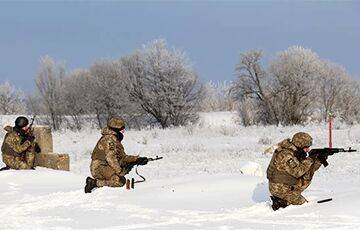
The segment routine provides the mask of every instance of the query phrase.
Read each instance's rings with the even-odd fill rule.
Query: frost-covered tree
[[[341,120],[347,123],[352,124],[356,121],[356,122],[360,122],[360,82],[354,80],[349,82],[348,83],[344,88],[344,89],[340,95],[336,105],[337,111],[338,112],[334,114],[339,116]]]
[[[133,112],[134,105],[130,103],[126,85],[128,83],[123,72],[122,66],[120,61],[99,61],[91,66],[90,70],[91,76],[90,85],[89,89],[91,93],[90,97],[92,102],[90,108],[92,112],[96,114],[98,123],[100,127],[103,127],[108,119],[113,116],[120,116],[125,117]]]
[[[140,105],[143,110],[155,118],[158,123],[163,127],[184,125],[197,119],[197,112],[202,93],[202,90],[197,81],[197,75],[189,63],[183,51],[176,49],[168,49],[164,40],[155,40],[144,46],[142,50],[137,51],[133,54],[122,59],[122,64],[128,78],[129,84],[127,88],[130,94],[130,99],[134,102]]]
[[[17,89],[12,85],[8,82],[4,82],[6,83],[0,85],[0,114],[8,115],[9,114],[20,114],[24,113],[26,109],[25,110],[24,94],[22,91]]]
[[[318,89],[317,90],[317,96],[321,113],[322,120],[326,120],[329,114],[330,113],[339,114],[343,113],[340,111],[343,109],[340,102],[342,97],[342,95],[346,94],[349,87],[350,81],[350,77],[347,73],[344,68],[334,63],[327,61],[323,61],[320,71],[319,78],[316,85]]]
[[[252,119],[255,123],[262,122],[268,124],[279,124],[278,116],[273,104],[269,81],[267,74],[262,65],[261,60],[263,56],[263,52],[260,50],[251,50],[240,55],[240,62],[237,64],[236,69],[237,79],[234,83],[230,90],[231,93],[235,100],[237,100],[241,106],[240,111],[242,111],[240,114],[247,114],[249,113],[244,111],[247,108],[254,107],[258,108],[258,112],[256,114],[256,118]],[[253,103],[255,105],[250,106],[249,103]],[[240,104],[245,103],[244,106]]]
[[[37,93],[33,93],[35,94],[28,95],[25,100],[26,108],[27,112],[34,115],[42,115],[46,114],[46,109],[44,103],[43,105],[43,100],[41,96]],[[39,122],[39,119],[37,119],[37,122]],[[46,122],[47,124],[50,122]]]
[[[93,102],[91,101],[92,93],[90,86],[90,84],[92,77],[89,70],[79,69],[74,71],[64,78],[62,86],[63,90],[62,91],[62,97],[64,112],[65,115],[70,115],[74,124],[74,128],[81,129],[84,119],[82,119],[83,116],[91,112],[90,106],[91,107]]]
[[[37,87],[37,91],[41,99],[41,102],[44,106],[46,115],[49,117],[49,123],[51,124],[52,128],[56,130],[60,128],[62,120],[63,107],[61,94],[62,86],[62,82],[65,75],[65,68],[63,63],[55,62],[52,58],[48,56],[43,56],[40,61],[40,66],[37,74],[35,78],[35,82]]]
[[[204,97],[201,103],[201,111],[207,112],[218,111],[230,111],[234,110],[234,105],[235,103],[231,96],[230,97],[229,90],[231,85],[227,82],[221,82],[215,83],[210,81],[204,85]]]
[[[317,54],[312,51],[312,50],[301,47],[293,46],[282,52],[280,52],[270,65],[269,72],[272,78],[271,89],[274,96],[275,108],[277,112],[280,123],[287,125],[297,124],[305,122],[313,112],[314,110],[316,95],[316,83],[320,73],[321,61]]]

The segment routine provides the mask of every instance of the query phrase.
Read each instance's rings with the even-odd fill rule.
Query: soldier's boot
[[[96,179],[90,178],[92,177],[87,177],[86,180],[86,185],[84,189],[85,193],[91,193],[92,190],[97,187],[96,183]]]
[[[272,209],[275,211],[279,209],[280,208],[284,208],[288,206],[286,200],[284,200],[280,198],[274,196],[270,196],[270,197],[272,201]]]
[[[0,168],[0,171],[8,170],[12,169],[10,167],[6,165],[5,167]]]

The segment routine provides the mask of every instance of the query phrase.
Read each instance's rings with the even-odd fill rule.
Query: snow
[[[305,126],[279,127],[269,126],[243,127],[237,124],[236,114],[227,112],[201,114],[201,120],[197,125],[170,129],[147,129],[139,131],[130,130],[125,133],[124,145],[127,154],[138,154],[149,157],[164,156],[163,160],[155,161],[138,168],[139,172],[147,178],[146,182],[135,184],[135,190],[127,190],[123,188],[100,188],[87,195],[83,191],[85,179],[89,174],[90,154],[100,136],[99,130],[86,129],[79,132],[66,130],[54,133],[54,152],[69,153],[71,160],[71,172],[63,172],[39,167],[35,170],[17,171],[12,170],[0,172],[0,229],[218,229],[222,230],[233,229],[360,229],[360,166],[360,152],[348,153],[340,153],[329,158],[330,165],[326,168],[322,168],[315,174],[313,182],[303,194],[310,202],[301,206],[293,206],[274,212],[270,207],[268,187],[265,171],[272,155],[262,153],[270,146],[299,131],[309,132],[314,138],[314,147],[325,147],[327,143],[327,124],[312,124]],[[338,123],[334,127],[334,147],[340,147],[360,149],[360,126],[350,126]],[[332,197],[334,201],[318,204],[315,201]],[[1,118],[2,125],[10,124],[11,119]],[[128,176],[138,179],[137,175],[133,172]]]

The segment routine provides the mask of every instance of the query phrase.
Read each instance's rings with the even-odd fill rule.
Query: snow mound
[[[263,172],[262,168],[260,164],[255,162],[249,162],[242,166],[240,170],[243,174],[247,175],[256,176],[262,177],[263,176]]]

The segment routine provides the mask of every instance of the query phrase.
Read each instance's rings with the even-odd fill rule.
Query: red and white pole
[[[332,129],[333,123],[332,125],[333,119],[333,117],[331,113],[329,113],[328,116],[329,132],[329,148],[332,148]]]

